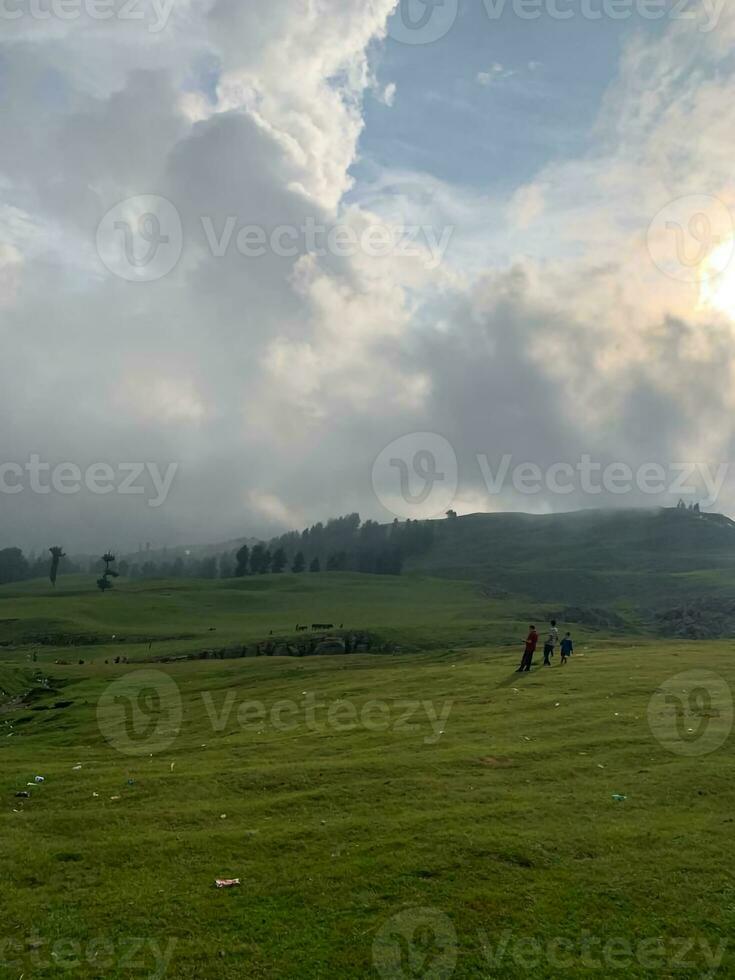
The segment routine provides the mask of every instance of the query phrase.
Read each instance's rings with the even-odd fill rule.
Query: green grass
[[[137,659],[154,655],[174,655],[234,644],[267,640],[271,634],[294,638],[296,624],[331,623],[349,630],[373,632],[391,644],[418,649],[443,645],[487,643],[490,637],[511,640],[528,622],[508,633],[508,603],[486,599],[479,584],[414,576],[391,578],[354,574],[268,576],[224,581],[171,580],[167,582],[119,583],[114,590],[102,596],[89,576],[62,577],[55,591],[45,582],[20,583],[0,588],[0,643],[12,644],[0,658],[12,656],[13,648],[25,657],[32,648],[43,663],[73,656],[64,644],[43,645],[40,638],[64,635],[96,641],[94,645],[80,646],[77,652],[85,660],[102,660],[121,655]],[[544,604],[534,603],[532,608],[538,619],[546,615]],[[519,599],[521,621],[528,615]]]
[[[432,938],[426,922],[411,944],[401,914],[427,908],[442,929],[456,932],[456,977],[580,977],[624,974],[609,964],[593,969],[585,959],[585,935],[598,963],[604,943],[617,938],[618,963],[627,946],[645,959],[625,962],[625,976],[699,977],[707,974],[701,946],[688,950],[686,969],[674,969],[672,944],[662,959],[639,945],[645,939],[707,941],[714,951],[735,927],[735,887],[729,865],[735,799],[732,742],[706,756],[688,757],[672,752],[654,736],[647,717],[650,698],[673,674],[704,667],[733,685],[735,672],[727,643],[661,645],[650,639],[580,635],[573,663],[521,677],[513,673],[519,650],[513,638],[524,624],[514,608],[490,608],[464,583],[393,581],[346,576],[341,583],[313,577],[308,596],[280,581],[259,582],[257,590],[214,585],[189,584],[175,599],[175,612],[159,623],[162,594],[175,588],[154,586],[89,597],[78,586],[53,597],[33,587],[5,597],[6,617],[62,623],[103,633],[205,630],[213,617],[221,632],[258,631],[280,616],[286,625],[319,602],[319,615],[379,625],[417,646],[424,636],[434,641],[427,652],[374,656],[193,662],[153,668],[174,686],[160,688],[162,702],[136,701],[131,723],[112,697],[134,682],[140,668],[106,665],[97,654],[82,667],[28,666],[24,646],[0,650],[0,679],[39,668],[56,688],[29,705],[1,714],[0,849],[4,918],[0,931],[0,976],[68,976],[62,961],[76,961],[74,977],[154,976],[154,949],[171,950],[168,977],[439,977],[444,932]],[[522,966],[523,941],[566,942],[563,970],[545,954]],[[223,892],[212,887],[216,876],[241,877],[243,887]],[[287,730],[272,721],[273,707],[293,703]],[[38,774],[46,778],[26,802],[14,798]],[[260,703],[267,716],[237,717],[242,703]],[[494,967],[488,956],[506,938],[506,956]],[[727,951],[721,975],[735,975],[735,958]],[[408,729],[399,723],[411,704],[419,704]],[[309,695],[326,705],[308,717]],[[134,938],[148,943],[134,957],[129,956]],[[703,723],[728,728],[725,714]],[[477,646],[479,628],[487,630],[487,643]],[[135,741],[150,721],[149,740]]]

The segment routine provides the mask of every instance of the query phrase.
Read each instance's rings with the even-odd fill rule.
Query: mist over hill
[[[388,575],[420,575],[474,582],[489,598],[517,597],[521,602],[556,603],[563,618],[610,627],[631,620],[660,632],[694,637],[735,635],[735,522],[722,515],[677,508],[648,510],[587,510],[562,514],[534,515],[515,513],[476,514],[430,521],[379,524],[352,514],[266,541],[244,538],[197,548],[142,548],[134,554],[117,556],[120,576],[133,579],[227,578],[269,574],[311,574],[328,571]],[[4,577],[3,582],[45,576],[48,560],[43,555],[28,563],[17,549],[6,549],[23,568]],[[65,564],[60,574],[99,570],[99,557],[85,555]]]
[[[504,590],[557,600],[594,599],[635,601],[653,596],[686,594],[692,588],[701,593],[728,587],[735,572],[735,523],[723,515],[695,513],[677,509],[612,511],[588,510],[565,514],[537,515],[515,514],[479,514],[436,522],[431,550],[410,561],[409,569],[444,577],[475,579]]]

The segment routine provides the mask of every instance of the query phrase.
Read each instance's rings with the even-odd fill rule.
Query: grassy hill
[[[5,918],[0,945],[0,976],[228,978],[420,977],[587,977],[624,971],[628,977],[702,977],[721,961],[722,975],[734,975],[735,961],[726,944],[735,926],[735,887],[724,856],[731,846],[735,778],[727,700],[735,678],[729,644],[665,643],[621,635],[579,634],[573,663],[519,678],[517,633],[525,624],[513,602],[488,602],[467,582],[316,575],[301,581],[271,578],[249,582],[129,585],[103,597],[69,581],[52,596],[41,584],[0,590],[3,628],[16,631],[11,646],[0,647],[0,679],[38,671],[50,686],[27,704],[0,710],[3,765],[0,774],[0,860]],[[121,630],[131,637],[154,634],[171,649],[207,641],[211,627],[229,638],[297,622],[315,613],[376,628],[428,651],[408,655],[254,659],[141,666],[103,663],[113,649],[147,653],[147,643],[107,641]],[[105,643],[67,648],[86,663],[56,666],[57,649],[24,643],[24,630],[99,634]],[[671,677],[704,666],[720,676],[708,703],[688,697],[693,682]],[[706,755],[685,755],[700,737],[715,739]],[[217,891],[214,879],[240,877],[241,888]],[[666,691],[681,699],[680,726]]]
[[[729,596],[735,586],[735,523],[720,515],[696,515],[675,510],[635,511],[591,511],[552,515],[480,514],[435,523],[435,543],[427,554],[411,560],[409,570],[437,576],[480,581],[492,589],[539,598],[547,602],[575,604],[613,603],[625,606],[674,605],[697,596]]]

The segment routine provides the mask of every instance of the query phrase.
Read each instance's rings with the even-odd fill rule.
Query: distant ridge
[[[675,603],[691,598],[716,595],[729,596],[735,592],[735,522],[723,515],[668,509],[586,510],[560,514],[538,515],[509,513],[477,514],[435,522],[434,543],[428,552],[409,561],[406,571],[479,581],[493,590],[565,603],[622,603],[630,605]]]

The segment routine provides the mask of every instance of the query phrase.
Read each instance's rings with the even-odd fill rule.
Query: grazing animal
[[[308,626],[304,626],[298,625],[296,627],[296,631],[299,632],[307,631],[308,630]]]
[[[322,630],[329,630],[334,629],[333,624],[313,624],[311,629],[317,631]]]

